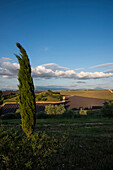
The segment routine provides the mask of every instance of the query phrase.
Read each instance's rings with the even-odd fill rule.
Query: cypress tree
[[[18,84],[19,90],[19,105],[21,117],[22,124],[22,128],[26,135],[29,136],[33,131],[35,126],[36,118],[36,105],[35,101],[34,86],[33,81],[31,75],[31,68],[28,56],[24,48],[18,43],[16,43],[16,45],[19,49],[20,50],[20,54],[18,55],[15,54],[15,55],[17,58],[20,65],[20,68],[18,74],[19,86]]]

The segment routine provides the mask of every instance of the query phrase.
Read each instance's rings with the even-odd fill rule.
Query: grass
[[[68,119],[37,119],[35,131],[33,135],[28,139],[24,134],[21,129],[20,123],[21,123],[20,119],[2,120],[1,125],[1,131],[0,135],[1,141],[1,149],[0,153],[2,169],[56,169],[54,170],[61,169],[69,169],[86,170],[84,169],[91,170],[95,170],[93,169],[100,170],[113,170],[113,164],[112,162],[113,158],[113,119],[106,118],[102,117],[101,118],[95,117],[80,117],[82,118]]]
[[[111,93],[107,90],[84,90],[80,91],[60,91],[61,95],[77,96],[87,97],[92,98],[97,98],[107,100],[113,100],[113,93]]]
[[[17,101],[16,98],[18,97],[13,97],[12,95],[12,98],[6,99],[2,102],[4,103],[9,102],[16,102]]]

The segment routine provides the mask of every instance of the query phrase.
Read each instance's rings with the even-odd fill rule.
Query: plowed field
[[[102,107],[104,102],[106,101],[102,99],[91,98],[78,96],[66,96],[66,100],[63,104],[66,106],[64,107],[75,110],[80,108],[81,106],[84,109],[98,109]],[[3,114],[8,113],[15,113],[18,108],[19,108],[19,105],[15,103],[15,104],[8,103],[4,105],[3,110]],[[45,105],[54,104],[52,103],[36,103],[36,110],[37,112],[42,111],[45,109]],[[59,105],[61,103],[54,103],[55,106],[55,104]]]

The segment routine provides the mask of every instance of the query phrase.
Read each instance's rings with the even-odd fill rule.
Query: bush
[[[64,105],[62,104],[58,105],[60,106],[56,105],[46,105],[45,108],[45,112],[49,115],[62,115],[65,111]]]
[[[87,110],[83,110],[81,107],[79,113],[81,115],[87,115]]]
[[[97,118],[101,118],[103,116],[101,110],[92,110],[87,112],[87,116],[93,118],[91,117]]]
[[[49,116],[45,113],[47,112],[41,111],[36,114],[37,119],[45,119]]]
[[[1,169],[17,169],[15,170],[23,169],[27,170],[28,169],[40,169],[38,170],[45,169],[51,169],[51,164],[53,156],[58,152],[61,148],[62,141],[58,140],[55,136],[48,136],[47,134],[43,133],[35,133],[30,136],[30,138],[26,138],[19,128],[15,130],[15,128],[10,128],[9,132],[8,129],[6,132],[6,127],[3,127],[1,131],[1,135],[0,147],[1,145],[0,152],[0,165]],[[62,139],[63,141],[63,136]]]
[[[105,101],[104,106],[101,110],[103,116],[111,118],[112,116],[113,118],[113,103],[111,101],[110,103],[106,102]]]
[[[64,112],[63,117],[64,118],[75,118],[80,117],[78,112],[70,109],[68,109]]]
[[[3,115],[2,114],[1,119],[20,119],[21,118],[20,114],[12,113],[8,113]]]
[[[19,107],[16,111],[17,114],[20,114],[20,110]]]
[[[55,94],[60,94],[60,92],[52,92]]]
[[[60,101],[64,100],[63,99],[63,98],[60,94],[58,97],[59,102]]]

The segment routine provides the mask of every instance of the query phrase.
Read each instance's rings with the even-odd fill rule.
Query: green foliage
[[[87,110],[83,110],[81,107],[79,113],[81,115],[87,115]]]
[[[113,105],[112,100],[110,103],[106,102],[104,103],[104,107],[101,109],[103,116],[111,118],[112,116],[113,118]]]
[[[19,93],[16,93],[16,100],[15,98],[17,104],[19,101]]]
[[[0,91],[0,101],[2,97],[2,91]]]
[[[102,118],[103,116],[102,112],[100,111],[102,110],[89,110],[91,111],[87,111],[87,117],[88,117],[91,118],[89,117],[94,118]]]
[[[18,74],[19,86],[18,84],[19,90],[19,105],[21,117],[22,123],[22,128],[26,135],[29,136],[30,136],[33,131],[35,126],[36,116],[36,106],[35,99],[34,88],[33,81],[31,75],[31,68],[28,56],[26,52],[22,46],[18,43],[16,44],[19,49],[21,54],[16,56],[19,62],[20,66],[19,72]]]
[[[45,112],[49,115],[61,115],[65,112],[65,108],[63,104],[59,104],[61,105],[46,105],[45,108]]]
[[[63,113],[62,117],[65,118],[75,118],[80,117],[78,112],[70,109],[68,109]]]
[[[0,133],[1,134],[0,139],[1,137],[0,144],[0,167],[1,165],[0,169],[10,169],[8,170],[14,169],[18,170],[23,169],[49,169],[50,164],[51,166],[51,161],[53,157],[53,155],[57,153],[61,146],[60,145],[61,142],[54,136],[48,136],[48,135],[44,133],[39,133],[41,134],[35,133],[33,134],[28,138],[22,133],[20,128],[18,127],[15,131],[15,127],[9,130],[5,127],[2,127]]]
[[[20,114],[20,110],[19,107],[16,111],[16,114]]]
[[[62,101],[63,98],[62,95],[61,96],[59,92],[54,92],[50,90],[46,90],[48,91],[44,91],[40,93],[37,95],[36,96],[36,101],[51,101],[55,102]]]
[[[3,170],[19,170],[23,169],[27,170],[31,169],[36,170],[40,170],[44,169],[51,170],[59,170],[63,169],[70,170],[83,170],[81,169],[88,170],[113,170],[113,120],[104,117],[100,118],[89,118],[82,116],[81,118],[73,119],[54,119],[38,120],[38,129],[40,133],[36,132],[28,138],[23,134],[20,126],[14,126],[18,124],[16,123],[10,127],[11,120],[9,120],[9,124],[0,126],[0,169]],[[12,121],[15,122],[15,120]]]
[[[50,89],[46,90],[51,94],[53,94],[53,93]]]

